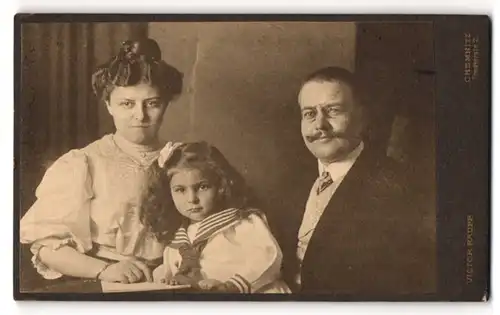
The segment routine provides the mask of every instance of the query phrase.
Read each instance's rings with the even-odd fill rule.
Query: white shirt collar
[[[360,142],[358,146],[342,160],[331,163],[326,166],[318,160],[318,167],[320,176],[324,171],[328,171],[332,179],[335,181],[345,176],[361,153],[364,147],[364,143]]]

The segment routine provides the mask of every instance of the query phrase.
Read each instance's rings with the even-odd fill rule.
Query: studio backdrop
[[[433,224],[435,180],[434,149],[434,77],[432,25],[427,23],[401,23],[397,29],[386,23],[324,22],[215,22],[211,23],[164,22],[160,23],[59,23],[25,24],[22,29],[21,95],[17,109],[21,111],[20,139],[20,180],[21,216],[34,202],[34,192],[49,164],[69,149],[81,147],[113,131],[112,121],[103,105],[98,103],[91,93],[90,79],[93,69],[116,52],[122,41],[130,37],[148,36],[159,42],[164,60],[184,72],[184,93],[167,109],[160,135],[165,140],[188,141],[205,140],[217,146],[245,177],[263,203],[266,212],[272,213],[285,200],[292,198],[280,187],[292,172],[297,181],[316,167],[314,159],[304,146],[300,132],[300,116],[297,98],[301,80],[312,71],[325,66],[341,66],[357,72],[362,79],[371,113],[367,140],[408,167],[422,193],[428,194],[430,214],[429,226]]]

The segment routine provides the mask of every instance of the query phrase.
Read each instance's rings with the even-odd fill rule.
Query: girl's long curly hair
[[[142,199],[141,221],[151,234],[155,236],[158,241],[168,243],[184,220],[175,207],[170,188],[170,182],[174,174],[181,169],[195,169],[200,171],[217,187],[219,192],[220,210],[231,208],[243,209],[257,207],[255,196],[246,185],[244,179],[226,159],[218,149],[204,142],[185,143],[173,151],[171,156],[162,168],[156,161],[151,165],[148,171],[149,180]]]

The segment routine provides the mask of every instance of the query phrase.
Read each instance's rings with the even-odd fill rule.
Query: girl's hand
[[[182,285],[194,285],[198,282],[196,280],[189,276],[187,276],[182,274],[178,274],[173,277],[177,284]]]
[[[160,282],[170,286],[182,285],[182,283],[175,279],[164,279],[164,278],[160,280]]]
[[[203,280],[202,280],[197,283],[197,287],[202,290],[211,290],[217,286],[222,284],[223,283],[219,281],[214,279],[205,279]]]
[[[237,287],[233,283],[229,282],[224,282],[226,283],[221,283],[213,288],[212,290],[217,292],[226,293],[241,293]]]
[[[152,276],[153,276],[153,281],[156,283],[165,283],[165,269],[163,264],[154,269]]]
[[[135,260],[125,260],[110,265],[101,272],[99,276],[99,280],[110,282],[134,283],[145,280],[152,283],[152,278],[151,273],[148,267],[143,263],[139,261]]]

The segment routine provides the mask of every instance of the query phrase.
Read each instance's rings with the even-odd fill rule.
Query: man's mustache
[[[322,138],[327,138],[331,139],[338,138],[347,138],[348,135],[344,133],[338,132],[316,132],[318,133],[313,133],[315,134],[305,136],[306,140],[309,142],[313,142]]]

